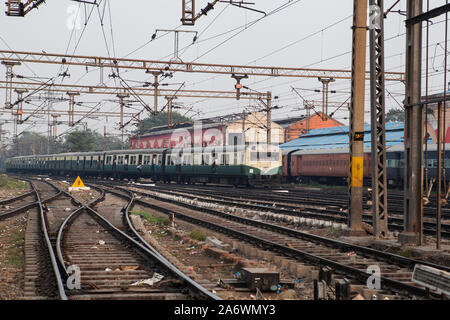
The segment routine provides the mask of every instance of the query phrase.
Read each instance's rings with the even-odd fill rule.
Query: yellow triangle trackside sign
[[[72,188],[84,188],[85,186],[83,182],[79,176],[77,176],[77,178],[72,186]]]

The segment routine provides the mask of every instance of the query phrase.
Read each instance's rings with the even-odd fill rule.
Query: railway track
[[[81,288],[68,288],[66,292],[69,299],[78,300],[121,299],[220,299],[182,273],[156,252],[138,236],[131,224],[128,215],[128,210],[134,200],[131,195],[124,203],[124,209],[114,207],[107,203],[103,204],[105,193],[103,189],[99,189],[100,196],[90,203],[82,204],[63,221],[58,231],[56,242],[56,248],[59,262],[63,272],[63,279],[70,279],[70,266],[78,266],[81,276]],[[141,281],[146,281],[154,284],[146,284]]]
[[[411,282],[412,272],[415,264],[420,263],[449,271],[450,268],[407,258],[393,254],[318,236],[276,225],[250,219],[198,206],[191,201],[182,201],[176,198],[164,198],[147,192],[132,190],[137,194],[145,198],[136,200],[136,203],[169,215],[173,215],[177,218],[218,231],[248,242],[258,247],[280,253],[290,258],[299,260],[314,265],[327,266],[333,269],[335,273],[352,279],[357,282],[365,284],[369,276],[366,272],[368,266],[376,265],[380,267],[382,288],[398,294],[404,297],[423,298],[428,297],[425,289]],[[120,190],[126,190],[129,188],[116,187]]]
[[[159,186],[155,187],[147,186],[134,185],[135,187],[143,189],[157,191],[180,196],[195,200],[200,197],[209,201],[215,203],[229,207],[238,207],[246,209],[256,210],[297,217],[301,217],[321,220],[345,224],[347,223],[347,212],[334,206],[322,206],[316,203],[315,205],[307,204],[293,204],[282,202],[276,199],[268,201],[270,195],[259,197],[244,196],[233,193],[231,197],[229,194],[224,195],[209,189],[205,195],[205,190],[200,190],[177,186]],[[390,231],[403,231],[403,218],[399,215],[390,214],[388,221]],[[435,235],[435,222],[428,218],[424,222],[424,233],[431,236]],[[450,224],[441,223],[441,233],[442,237],[450,239]],[[372,214],[363,214],[363,222],[372,225]]]
[[[48,232],[48,224],[46,215],[44,202],[51,201],[61,194],[48,184],[40,181],[29,181],[36,201],[28,203],[30,204],[20,208],[21,212],[14,212],[14,214],[19,214],[25,212],[27,220],[25,235],[24,254],[25,259],[24,264],[24,299],[66,299],[62,281],[53,247]],[[13,215],[8,213],[7,218]],[[42,200],[44,196],[46,200]]]
[[[274,189],[269,191],[265,189],[245,189],[246,198],[255,199],[269,198],[274,201],[287,204],[312,205],[316,205],[327,207],[331,209],[338,208],[345,211],[348,207],[348,193],[334,189],[328,189],[314,190],[313,188],[295,189],[285,188],[287,189]],[[224,186],[206,186],[197,185],[188,187],[201,192],[207,191],[216,194],[234,196],[238,196],[242,195],[243,189]],[[388,208],[389,212],[403,214],[403,198],[401,195],[389,193],[388,198]],[[424,216],[434,218],[436,214],[435,200],[431,198],[431,203],[424,207]],[[450,218],[450,207],[443,207],[442,218]],[[364,194],[364,202],[363,209],[370,210],[371,206],[367,204],[369,198]],[[172,188],[183,188],[183,185],[168,185]],[[167,187],[167,184],[161,184],[157,187]]]

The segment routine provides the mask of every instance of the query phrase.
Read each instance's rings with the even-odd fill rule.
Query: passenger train
[[[141,149],[77,153],[70,153],[14,157],[6,160],[6,168],[7,172],[46,174],[125,179],[150,178],[155,181],[186,183],[214,183],[240,185],[251,185],[279,183],[281,179],[281,152],[278,146],[254,145],[241,146],[237,145],[230,146],[166,149]]]
[[[338,149],[292,150],[283,150],[283,181],[288,182],[305,183],[316,182],[330,184],[346,184],[349,171],[349,152],[348,148],[342,148]],[[403,185],[405,172],[404,145],[390,147],[387,151],[386,156],[387,180],[388,185],[395,187],[399,187]],[[424,157],[424,166],[428,171],[428,177],[432,179],[437,177],[437,144],[428,144],[427,151],[427,164]],[[371,149],[364,149],[364,163],[363,172],[365,185],[370,185],[371,169]],[[445,153],[445,165],[446,169],[450,169],[450,144],[446,144]],[[448,181],[450,177],[450,171],[446,178]]]

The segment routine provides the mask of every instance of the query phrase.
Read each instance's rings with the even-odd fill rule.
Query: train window
[[[111,162],[111,156],[107,156],[106,159],[106,163],[108,166]]]
[[[437,168],[438,166],[438,160],[437,159],[433,159],[433,168]]]
[[[202,154],[194,153],[194,165],[201,165],[202,163]]]
[[[222,162],[224,166],[228,166],[230,163],[230,155],[225,153],[222,156]]]
[[[161,165],[162,163],[162,155],[158,155],[157,158],[158,160],[157,161],[158,165]]]
[[[150,156],[144,156],[143,164],[146,165],[150,164]]]
[[[136,165],[136,156],[131,156],[130,159],[130,165]]]
[[[191,163],[190,164],[191,160],[191,156],[189,155],[185,155],[183,158],[183,165],[190,165]]]
[[[121,165],[123,164],[123,156],[118,156],[117,161],[118,164]]]
[[[171,155],[167,155],[166,158],[166,165],[172,165],[171,162]]]
[[[241,165],[245,164],[245,150],[244,152],[240,152],[239,154],[239,158],[238,160],[240,165],[241,163]]]
[[[209,165],[210,159],[210,155],[208,154],[203,154],[202,161],[202,165]]]

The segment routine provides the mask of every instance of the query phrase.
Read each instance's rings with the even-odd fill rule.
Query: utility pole
[[[6,82],[5,107],[6,109],[10,109],[13,107],[12,102],[12,89],[13,85],[12,84],[12,80],[14,76],[12,68],[15,66],[21,65],[21,63],[19,62],[5,61],[0,62],[6,67]]]
[[[350,138],[349,181],[349,224],[350,230],[349,234],[354,235],[362,235],[366,233],[362,230],[363,177],[363,151],[364,129],[364,111],[365,89],[365,70],[366,48],[366,38],[367,0],[354,0],[352,52],[352,70],[351,93],[350,116]]]
[[[22,121],[23,111],[23,94],[27,92],[29,90],[17,88],[19,89],[15,89],[16,94],[17,92],[18,98],[18,105],[17,116],[17,120],[18,124],[22,124],[23,120]]]
[[[246,113],[244,108],[242,115],[242,144],[243,145],[245,146],[246,145],[245,132],[246,132],[245,127],[245,125]]]
[[[103,141],[104,150],[108,149],[107,148],[107,144],[106,137],[107,137],[106,130],[106,126],[104,126],[104,130]]]
[[[311,129],[310,123],[311,121],[311,110],[314,109],[314,105],[309,103],[305,103],[304,106],[304,107],[306,111],[306,132],[309,132]]]
[[[138,141],[138,148],[140,148],[141,138],[141,119],[140,117],[141,113],[138,113],[137,116],[137,125]]]
[[[241,94],[241,90],[244,86],[241,84],[241,80],[243,79],[247,79],[248,77],[248,75],[244,74],[245,75],[232,74],[232,76],[230,76],[236,80],[235,88],[236,90],[236,99],[239,100],[240,100]]]
[[[17,155],[19,155],[18,134],[18,125],[23,123],[22,117],[23,115],[23,94],[28,91],[25,89],[15,89],[16,94],[17,92],[18,98],[18,106],[17,111],[14,115],[14,143],[16,147],[17,151]]]
[[[437,171],[437,191],[436,195],[437,203],[436,229],[436,249],[441,249],[441,226],[442,204],[442,198],[441,194],[442,190],[442,141],[445,145],[445,134],[443,134],[443,129],[445,128],[445,124],[442,123],[443,119],[442,112],[445,112],[445,108],[442,108],[442,102],[438,102],[438,124],[437,147],[437,158],[438,162]]]
[[[81,94],[77,92],[66,92],[66,93],[69,97],[69,109],[68,113],[69,117],[69,124],[67,124],[71,127],[74,126],[75,122],[74,119],[75,101],[74,102],[75,96],[77,96]]]
[[[372,159],[371,163],[372,189],[372,210],[374,233],[375,238],[384,238],[388,233],[387,181],[386,168],[386,141],[385,118],[385,105],[384,54],[384,21],[383,17],[384,7],[384,0],[369,0],[371,16],[374,20],[370,22],[370,66],[371,78],[370,82],[371,110],[371,151]]]
[[[325,121],[327,120],[328,116],[328,96],[329,90],[328,92],[329,83],[335,81],[335,79],[330,77],[318,77],[318,79],[323,85],[323,91],[322,89],[323,96],[322,115],[322,120]]]
[[[292,90],[303,100],[304,109],[306,110],[306,132],[309,132],[310,128],[310,124],[311,112],[315,107],[314,106],[314,101],[309,101],[305,99],[304,98],[298,91],[297,89],[291,86]]]
[[[120,107],[120,124],[121,136],[122,148],[123,150],[124,138],[124,116],[123,118],[124,110],[124,99],[129,97],[129,95],[128,94],[120,93],[116,95],[119,99]]]
[[[160,84],[159,83],[158,77],[164,73],[161,71],[151,71],[147,70],[146,73],[152,74],[154,77],[154,81],[152,85],[154,88],[154,114],[157,115],[158,113],[158,98],[159,92],[158,88]]]
[[[421,95],[422,23],[421,22],[413,24],[406,24],[406,88],[404,106],[405,104],[405,165],[404,198],[404,231],[400,233],[398,238],[401,243],[415,244],[420,245],[423,243],[423,184],[422,161],[423,133]],[[419,16],[422,12],[422,0],[407,0],[407,20]]]
[[[267,145],[271,146],[271,136],[272,114],[272,94],[269,90],[267,93],[267,111],[266,109],[267,115],[267,135],[266,142],[267,140]]]
[[[0,123],[0,149],[2,153],[2,157],[4,156],[4,152],[3,137],[3,123]]]
[[[57,127],[58,123],[57,118],[61,116],[60,114],[52,114],[51,116],[53,117],[52,132],[53,150],[53,152],[57,153],[56,148],[57,130]]]
[[[172,128],[172,116],[173,100],[177,99],[177,97],[173,96],[166,96],[165,98],[167,99],[168,107],[168,128]]]

